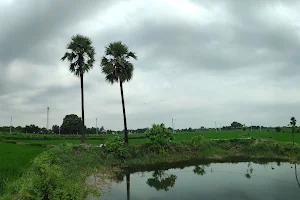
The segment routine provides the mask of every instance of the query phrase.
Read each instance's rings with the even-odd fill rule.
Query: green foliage
[[[11,144],[0,143],[0,197],[4,191],[5,190],[7,185],[11,184],[16,179],[25,171],[30,164],[32,159],[40,153],[48,149],[39,147],[31,146],[27,146]]]
[[[247,126],[244,125],[242,128],[243,131],[246,131],[247,130]]]
[[[118,42],[113,42],[109,44],[109,45],[105,47],[105,56],[102,57],[101,63],[102,71],[106,76],[106,81],[107,81],[112,84],[119,81],[123,82],[128,81],[132,78],[133,74],[134,67],[133,65],[129,60],[129,58],[137,59],[137,57],[134,53],[129,51],[127,46],[120,41],[116,41]]]
[[[83,76],[84,73],[89,71],[93,66],[94,61],[95,61],[94,57],[95,53],[94,47],[92,45],[92,41],[87,37],[77,34],[71,38],[71,42],[66,46],[69,51],[65,53],[63,57],[60,59],[64,60],[67,59],[70,63],[69,70],[77,76]]]
[[[146,137],[154,144],[164,145],[165,144],[172,141],[174,138],[172,131],[165,127],[166,126],[162,123],[163,124],[153,124],[152,128],[151,128],[144,133],[146,133]]]
[[[61,134],[76,134],[80,133],[81,125],[82,125],[82,121],[80,117],[79,117],[75,114],[69,114],[71,115],[66,115],[61,126]]]
[[[57,125],[53,125],[52,128],[52,132],[56,134],[59,134],[59,126]]]
[[[237,129],[241,128],[244,126],[240,123],[235,121],[236,122],[232,122],[231,125],[232,128]]]
[[[9,186],[5,197],[8,199],[25,199],[29,200],[40,199],[49,199],[53,200],[66,199],[64,200],[73,199],[83,199],[88,193],[92,193],[97,196],[100,194],[93,188],[85,184],[85,179],[87,175],[91,170],[94,165],[93,162],[97,162],[98,160],[92,159],[96,152],[87,152],[82,153],[81,147],[77,147],[76,150],[70,145],[65,146],[59,146],[44,152],[36,157],[27,172],[19,179]],[[87,157],[86,153],[90,153]]]
[[[128,152],[127,147],[124,142],[124,138],[119,136],[115,136],[117,137],[110,138],[106,143],[106,144],[105,148],[104,148],[106,152],[113,153],[116,157],[120,158],[124,158],[128,157]]]
[[[199,142],[204,140],[204,137],[201,135],[197,135],[199,136],[194,136],[191,141],[192,141],[193,146],[198,146],[198,145],[201,143]]]
[[[276,132],[281,132],[281,127],[278,126],[275,128]]]

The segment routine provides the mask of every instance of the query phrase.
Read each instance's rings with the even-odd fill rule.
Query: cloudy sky
[[[120,40],[129,46],[130,50],[136,52],[139,59],[133,62],[135,69],[133,79],[124,85],[124,91],[129,128],[149,127],[153,123],[164,123],[171,127],[173,117],[175,128],[196,127],[204,126],[213,127],[216,120],[218,125],[227,125],[236,120],[242,123],[268,126],[287,125],[291,116],[300,117],[300,0],[286,0],[282,1],[270,0],[214,0],[210,1],[190,0],[71,0],[28,0],[24,1],[10,0],[0,0],[0,11],[0,126],[9,125],[11,116],[15,125],[35,124],[46,127],[46,108],[50,106],[50,125],[61,124],[64,116],[73,113],[81,116],[80,97],[80,80],[68,71],[68,63],[60,60],[71,37],[77,33],[90,37],[96,50],[96,61],[93,69],[84,77],[86,126],[94,126],[97,117],[99,126],[112,129],[123,129],[123,123],[121,102],[119,86],[107,84],[100,68],[100,60],[103,55],[105,46],[111,42]]]

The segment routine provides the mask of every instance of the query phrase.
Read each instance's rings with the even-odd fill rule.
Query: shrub
[[[281,132],[281,127],[278,126],[275,128],[276,132]]]
[[[153,124],[152,128],[146,131],[146,137],[149,138],[152,143],[155,144],[163,145],[167,143],[172,141],[174,138],[172,131],[165,127],[166,126],[162,123],[163,124]]]
[[[119,136],[117,136],[109,139],[106,143],[106,144],[105,148],[104,148],[106,152],[112,153],[117,157],[122,158],[126,158],[128,156],[128,152],[124,142],[124,138]]]
[[[200,141],[204,140],[204,137],[201,135],[197,135],[199,136],[194,136],[192,139],[192,143],[194,147],[195,145],[195,147],[199,145]]]

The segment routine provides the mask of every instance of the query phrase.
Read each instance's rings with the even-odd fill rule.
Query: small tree
[[[291,119],[290,123],[292,127],[292,134],[293,146],[294,144],[294,135],[296,123],[296,121],[295,117],[291,117]]]
[[[277,126],[275,129],[276,129],[276,132],[281,132],[281,127]]]
[[[152,143],[158,144],[162,145],[173,140],[174,138],[172,131],[165,127],[166,126],[162,123],[163,124],[153,124],[152,128],[146,131],[146,137],[149,138]]]
[[[246,131],[248,127],[244,124],[242,128],[243,131]],[[250,136],[249,132],[248,131],[248,136]]]

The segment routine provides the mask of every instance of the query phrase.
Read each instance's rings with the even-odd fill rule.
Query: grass
[[[125,172],[132,168],[137,169],[144,170],[151,166],[162,164],[168,165],[173,163],[184,163],[192,160],[221,161],[244,161],[273,160],[277,160],[293,162],[300,162],[300,156],[298,153],[300,150],[300,145],[297,144],[293,147],[291,143],[286,143],[276,142],[272,140],[250,139],[232,139],[228,140],[203,140],[195,142],[189,141],[169,143],[164,146],[159,146],[146,143],[139,145],[129,145],[126,149],[126,153],[120,157],[116,152],[109,152],[102,148],[97,148],[89,146],[67,145],[59,145],[37,156],[27,172],[19,179],[8,187],[7,193],[2,197],[4,199],[83,199],[89,193],[93,191],[93,188],[85,183],[86,177],[92,174],[98,173],[102,174],[106,170],[111,170],[110,173],[115,173],[113,177],[122,179],[122,169]]]
[[[281,132],[275,132],[275,129],[263,129],[261,133],[259,130],[254,130],[251,133],[250,130],[245,131],[239,130],[228,130],[215,132],[215,130],[211,130],[200,132],[201,131],[193,132],[180,132],[176,133],[174,141],[178,142],[179,141],[186,141],[190,140],[194,137],[200,135],[204,136],[205,139],[222,139],[245,138],[252,137],[266,139],[270,139],[281,142],[287,142],[292,141],[291,129],[285,129]],[[15,135],[12,137],[14,141],[18,142],[22,142],[30,144],[63,144],[67,143],[78,144],[80,143],[80,136],[51,135],[46,139],[22,139],[22,137],[25,137],[23,133],[21,136]],[[101,140],[100,138],[111,138],[117,135],[87,135],[86,139],[86,143],[91,144],[98,144],[105,143],[105,140]],[[129,144],[141,144],[149,142],[144,134],[129,134]],[[295,132],[295,142],[300,144],[300,134]],[[6,141],[10,139],[9,135],[0,134],[0,138],[4,139]],[[33,134],[29,136],[31,138],[42,137],[39,135],[33,135]],[[48,139],[52,137],[54,139]]]
[[[29,165],[31,160],[35,158],[37,155],[45,150],[45,148],[28,146],[24,146],[12,144],[8,144],[2,143],[0,141],[0,195],[4,190],[6,185],[10,183],[17,178],[26,170]]]

